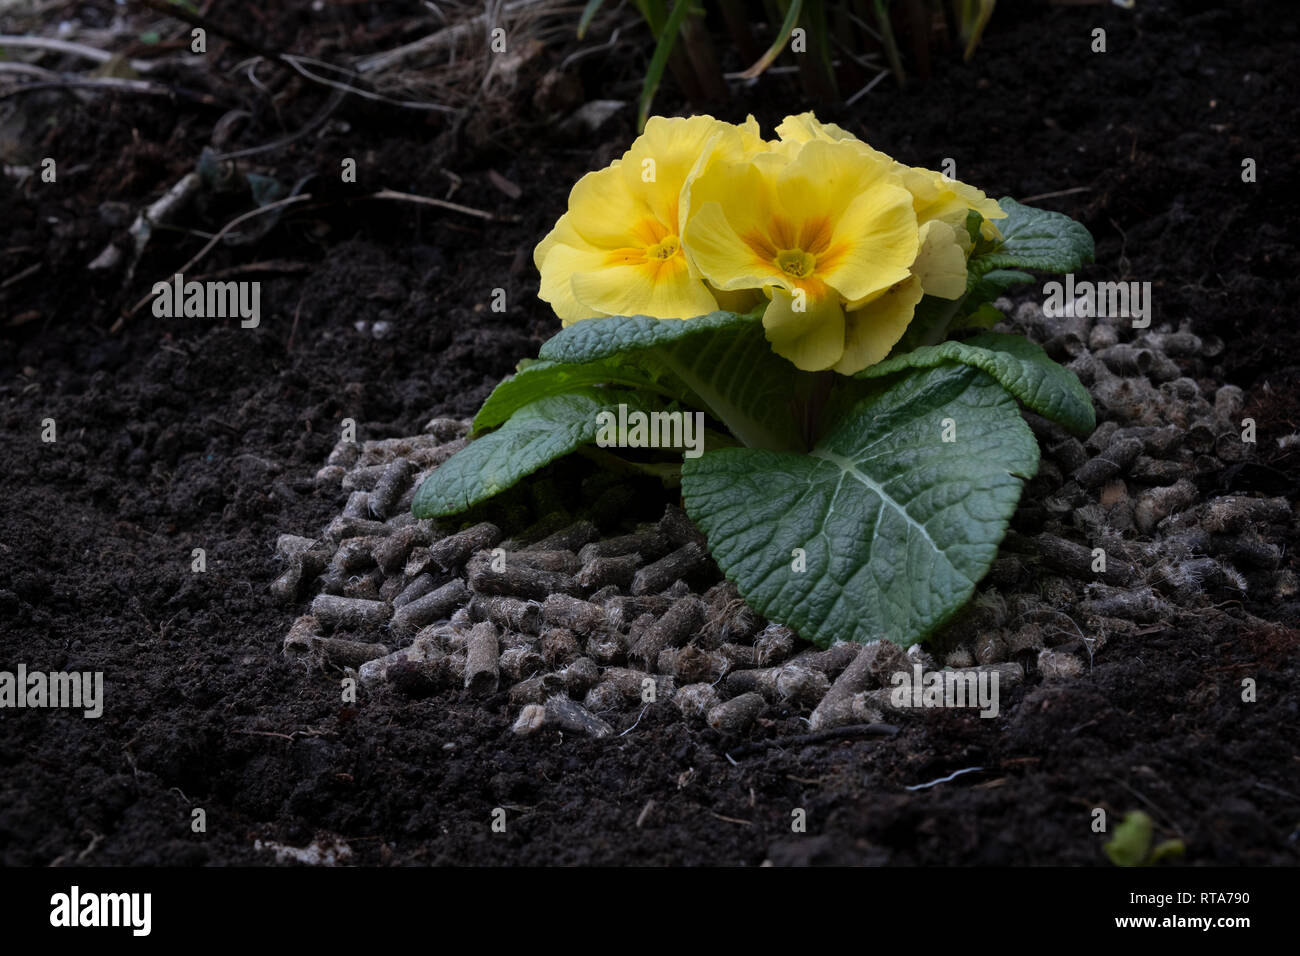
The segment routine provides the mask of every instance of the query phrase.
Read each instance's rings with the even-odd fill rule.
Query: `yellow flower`
[[[568,210],[534,251],[534,260],[541,274],[541,298],[550,303],[564,324],[592,317],[641,314],[664,319],[685,319],[713,311],[719,304],[702,278],[692,268],[681,246],[684,222],[683,189],[693,169],[719,151],[735,158],[761,147],[754,122],[739,128],[703,115],[686,118],[653,117],[628,152],[606,168],[586,175],[571,190]]]
[[[762,321],[774,350],[805,371],[838,368],[850,343],[866,342],[883,357],[906,329],[880,326],[856,327],[846,319],[845,303],[871,302],[908,277],[922,245],[911,198],[883,159],[874,158],[848,143],[812,139],[797,149],[763,152],[741,161],[715,160],[702,169],[691,185],[691,211],[684,235],[688,257],[702,276],[723,292],[761,288],[771,299]]]
[[[811,112],[786,118],[777,128],[779,139],[772,148],[788,150],[799,148],[809,141],[849,142],[877,161],[887,161],[913,197],[914,210],[921,224],[940,219],[953,228],[956,240],[967,255],[971,249],[971,243],[965,227],[967,212],[972,209],[984,218],[980,231],[987,239],[1000,238],[1000,233],[989,220],[1004,218],[1007,214],[981,190],[932,170],[901,164],[869,146],[838,125],[819,122]]]

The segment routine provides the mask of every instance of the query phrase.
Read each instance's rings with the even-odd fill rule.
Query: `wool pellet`
[[[379,567],[392,574],[405,565],[413,549],[417,546],[426,546],[431,542],[432,534],[431,529],[423,522],[418,522],[396,529],[387,537],[376,544],[374,550],[374,558]]]
[[[515,684],[509,691],[509,701],[511,706],[518,706],[543,703],[548,697],[566,692],[565,682],[560,675],[553,673],[545,673],[532,676]]]
[[[583,705],[587,710],[598,713],[608,713],[622,710],[626,705],[627,701],[617,686],[609,682],[602,682],[596,684],[588,690],[583,700]]]
[[[582,547],[578,554],[579,561],[585,565],[597,558],[607,558],[638,554],[645,560],[656,560],[669,553],[673,548],[667,536],[656,530],[651,530],[595,541]]]
[[[601,683],[611,685],[617,688],[627,701],[643,701],[652,683],[656,701],[669,700],[675,690],[676,682],[670,675],[655,675],[643,670],[619,667],[606,667],[601,674]]]
[[[1161,460],[1146,456],[1139,456],[1130,470],[1130,474],[1134,480],[1143,484],[1152,485],[1167,486],[1175,483],[1187,474],[1187,465],[1178,461]]]
[[[769,668],[734,671],[727,676],[725,683],[728,694],[735,695],[756,691],[769,701],[789,700],[799,704],[815,705],[823,699],[830,687],[830,680],[823,672],[793,664],[787,664]]]
[[[440,567],[434,562],[428,546],[421,546],[417,545],[412,548],[407,557],[402,573],[409,580],[428,573],[439,574],[444,573]]]
[[[311,612],[325,628],[330,629],[339,627],[349,629],[367,628],[375,629],[387,622],[392,613],[390,607],[382,601],[351,598],[327,594],[320,594],[312,601]]]
[[[671,504],[666,507],[665,511],[658,524],[659,531],[664,534],[675,547],[680,547],[688,543],[705,544],[705,537],[681,507]]]
[[[387,645],[376,643],[361,642],[331,637],[317,637],[313,639],[313,649],[320,652],[327,663],[340,667],[358,668],[367,662],[387,655],[391,652]]]
[[[424,573],[409,581],[391,601],[394,611],[431,592],[438,586],[438,580],[433,574]],[[390,580],[400,582],[404,581],[403,577],[395,577]]]
[[[656,663],[660,652],[667,647],[680,647],[687,643],[703,624],[705,616],[705,605],[699,598],[688,596],[677,600],[664,615],[640,633],[639,637],[631,646],[630,652],[633,657],[648,663]]]
[[[319,488],[332,488],[339,485],[346,474],[346,468],[336,465],[326,465],[316,471],[313,477],[314,484]]]
[[[630,590],[634,596],[656,594],[663,591],[676,581],[685,577],[702,567],[709,556],[704,545],[696,541],[690,541],[680,548],[655,562],[640,569],[634,577]]]
[[[285,657],[299,659],[308,655],[311,651],[314,639],[319,636],[320,625],[316,617],[309,614],[298,617],[294,622],[284,640],[282,646],[282,652]]]
[[[387,577],[382,580],[379,589],[379,599],[391,605],[393,600],[399,595],[405,585],[405,581],[399,576],[397,577]]]
[[[400,498],[410,486],[416,471],[415,463],[405,458],[398,458],[387,465],[373,489],[369,503],[372,515],[382,519],[390,516]]]
[[[352,491],[342,512],[342,517],[368,520],[373,518],[370,512],[371,500],[370,491]]]
[[[292,604],[297,602],[303,588],[303,569],[300,562],[295,562],[281,573],[270,585],[270,589],[274,597],[282,604]]]
[[[545,629],[541,636],[541,651],[546,664],[553,668],[563,668],[579,656],[579,645],[576,636],[568,629],[555,627]]]
[[[789,660],[821,671],[834,678],[852,664],[864,645],[852,642],[840,642],[823,651],[809,649],[801,652]]]
[[[382,537],[391,532],[382,522],[356,517],[351,517],[340,515],[331,521],[326,530],[325,537],[334,542],[340,542],[346,539],[365,536],[374,537]]]
[[[1135,507],[1134,521],[1138,529],[1144,533],[1149,533],[1163,520],[1173,513],[1190,507],[1197,502],[1199,495],[1196,485],[1185,477],[1169,486],[1153,488],[1140,495]]]
[[[575,697],[584,695],[599,682],[600,676],[599,668],[595,661],[586,657],[578,657],[559,672],[559,676],[563,679],[567,692]]]
[[[466,651],[466,659],[463,686],[473,694],[480,695],[495,693],[499,682],[499,658],[497,628],[490,622],[481,622],[473,627],[469,635]]]
[[[386,468],[386,464],[368,464],[354,468],[345,475],[341,483],[342,490],[351,492],[356,490],[369,491],[373,489],[382,476]]]
[[[656,668],[662,673],[671,674],[679,683],[688,684],[713,681],[729,671],[734,665],[722,653],[702,649],[691,644],[681,648],[666,648],[660,653]]]
[[[341,441],[336,443],[326,459],[327,465],[350,467],[356,462],[361,450],[355,441]]]
[[[815,730],[827,730],[839,727],[878,723],[884,720],[881,710],[876,706],[871,695],[882,691],[861,692],[839,699],[819,711]]]
[[[351,574],[345,579],[341,593],[344,597],[383,602],[380,593],[380,586],[383,579],[381,573],[376,569],[364,574]]]
[[[371,537],[354,537],[346,540],[341,543],[333,558],[332,565],[339,570],[346,573],[351,573],[374,564],[374,547],[379,539]]]
[[[843,670],[814,710],[810,718],[810,728],[816,730],[820,728],[825,714],[838,710],[843,700],[875,686],[888,686],[893,674],[900,671],[910,671],[911,667],[904,653],[898,645],[886,640],[880,640],[863,645],[850,664]]]
[[[573,579],[576,585],[585,592],[589,592],[612,585],[622,588],[629,587],[635,574],[642,563],[642,555],[634,554],[594,558],[582,567]]]
[[[1080,604],[1080,610],[1086,614],[1119,618],[1144,623],[1149,623],[1171,618],[1173,609],[1157,595],[1151,587],[1143,587],[1130,590],[1106,589],[1099,593],[1097,588],[1089,588],[1094,596]]]
[[[1085,488],[1092,488],[1127,470],[1137,459],[1145,447],[1139,438],[1123,437],[1108,444],[1102,453],[1087,462],[1074,473],[1073,480]]]
[[[796,642],[796,636],[789,628],[778,624],[770,624],[762,631],[755,642],[755,662],[762,667],[773,666],[784,661],[793,654]]]
[[[463,565],[474,552],[494,547],[501,539],[501,531],[497,526],[488,522],[483,522],[432,543],[429,548],[429,557],[441,568],[448,571]]]
[[[446,655],[432,640],[417,640],[410,646],[363,663],[358,669],[358,681],[362,687],[373,687],[389,680],[390,673],[401,664],[412,664],[423,665],[430,682],[436,682],[436,671]]]
[[[599,537],[599,530],[590,520],[580,519],[558,530],[527,546],[524,550],[533,551],[552,551],[559,550],[576,552]]]
[[[710,711],[721,702],[720,694],[711,683],[693,683],[680,688],[674,696],[674,702],[684,717],[690,720],[704,720]]]
[[[1049,566],[1083,580],[1096,578],[1113,585],[1123,585],[1134,579],[1136,573],[1131,565],[1114,555],[1107,555],[1105,571],[1093,572],[1094,555],[1092,549],[1057,536],[1044,533],[1034,537],[1041,558]]]
[[[567,575],[575,575],[580,571],[581,564],[576,554],[570,550],[523,550],[505,552],[504,557],[507,566],[516,565]],[[483,555],[483,560],[489,560],[492,553],[488,552]],[[475,557],[471,562],[479,559]]]
[[[288,561],[296,561],[317,543],[314,539],[292,534],[280,534],[276,542],[276,553],[282,559]]]
[[[554,595],[576,595],[582,590],[570,575],[527,566],[507,560],[503,569],[496,570],[490,561],[472,562],[468,570],[469,587],[478,594],[513,596],[524,599],[543,601]]]
[[[766,703],[762,695],[755,692],[750,692],[716,705],[710,709],[707,715],[707,722],[714,730],[728,736],[736,736],[748,730],[762,711]]]
[[[531,735],[541,729],[545,720],[545,706],[539,701],[534,701],[523,706],[511,729],[514,734],[521,736]],[[513,688],[511,692],[511,704],[515,703],[515,692],[519,688]]]
[[[416,599],[406,603],[393,614],[391,627],[394,633],[400,635],[412,633],[440,618],[446,617],[456,608],[469,599],[469,590],[462,579],[456,578],[444,585]]]
[[[499,661],[499,671],[512,682],[517,682],[525,679],[543,670],[546,662],[540,652],[530,646],[525,645],[502,650]]]
[[[470,617],[476,621],[489,621],[501,628],[533,634],[539,633],[542,620],[542,610],[541,605],[511,597],[483,595],[474,595],[469,605]]]
[[[1043,649],[1037,657],[1037,668],[1041,676],[1046,680],[1061,680],[1079,676],[1083,671],[1083,666],[1080,660],[1073,655],[1050,649]]]
[[[597,738],[606,737],[613,732],[612,726],[592,713],[583,706],[565,696],[556,694],[546,700],[544,707],[544,724],[572,733],[578,733]]]
[[[619,632],[609,631],[600,631],[587,638],[584,644],[584,654],[603,665],[622,664],[627,662],[628,645],[625,639]]]
[[[568,629],[581,636],[589,636],[607,630],[609,626],[608,618],[604,608],[563,593],[553,594],[546,598],[541,608],[542,619],[548,624]]]
[[[670,600],[659,595],[646,595],[635,597],[619,596],[611,598],[603,605],[610,627],[622,631],[628,630],[636,619],[647,613],[657,617],[666,612],[671,603]]]

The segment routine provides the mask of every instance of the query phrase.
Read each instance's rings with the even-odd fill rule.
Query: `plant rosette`
[[[574,185],[566,212],[535,250],[542,295],[564,327],[491,394],[474,420],[475,440],[441,466],[419,488],[412,509],[420,519],[455,515],[503,491],[554,459],[580,450],[678,482],[684,508],[705,534],[714,560],[755,610],[817,644],[888,639],[906,647],[932,634],[966,602],[995,557],[1026,482],[1038,468],[1040,450],[1016,403],[1083,435],[1096,426],[1090,397],[1078,379],[1024,337],[987,331],[1001,316],[991,301],[1037,272],[1069,273],[1093,257],[1093,239],[1082,225],[1062,215],[1000,199],[933,171],[902,165],[839,128],[805,114],[785,119],[775,141],[763,141],[753,120],[734,126],[709,117],[653,118],[625,155]]]

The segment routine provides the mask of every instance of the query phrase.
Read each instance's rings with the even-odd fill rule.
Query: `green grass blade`
[[[671,12],[658,37],[658,41],[646,74],[640,99],[638,117],[638,131],[644,130],[648,117],[650,106],[658,87],[681,26],[685,19],[689,10],[691,0],[676,0]]]
[[[788,9],[784,20],[773,44],[762,57],[749,68],[740,74],[742,78],[751,79],[758,77],[772,64],[784,48],[798,20],[803,8],[803,0],[792,0]]]
[[[580,40],[584,39],[587,31],[592,21],[605,0],[588,0],[580,17],[577,30],[577,38]]]

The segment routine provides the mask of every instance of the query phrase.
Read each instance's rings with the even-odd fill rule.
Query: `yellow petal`
[[[609,315],[645,315],[663,319],[688,319],[716,310],[715,300],[702,281],[691,276],[684,257],[679,253],[667,260],[649,260],[637,265],[610,266],[573,273],[572,288],[575,299],[587,307]]]
[[[685,118],[652,117],[648,120],[645,130],[634,142],[622,159],[621,174],[629,191],[641,197],[652,215],[677,235],[682,225],[679,214],[680,196],[688,176],[716,136],[727,131],[739,136],[737,129],[704,114]]]
[[[931,220],[920,227],[920,248],[911,269],[912,274],[919,279],[924,293],[946,299],[956,299],[965,294],[967,279],[966,259],[962,247],[954,230],[947,223]]]
[[[627,186],[618,161],[610,166],[584,175],[574,186],[569,197],[569,215],[573,229],[590,245],[605,249],[615,249],[633,245],[646,246],[658,241],[663,235],[654,235],[654,217],[644,195],[639,195]],[[656,231],[665,235],[668,230],[660,225]]]
[[[535,248],[533,257],[535,266],[540,272],[547,255],[556,244],[563,244],[580,246],[585,244],[573,226],[570,213],[566,213],[562,215],[553,228]]]
[[[812,371],[830,369],[843,355],[845,343],[845,316],[838,297],[830,290],[812,283],[812,288],[805,290],[807,297],[795,295],[783,288],[773,288],[772,300],[765,310],[763,321],[767,338],[776,353],[788,359],[799,369]],[[795,311],[798,305],[804,306],[803,311]]]
[[[845,344],[843,354],[834,366],[834,370],[842,374],[851,375],[884,359],[906,330],[923,295],[920,279],[912,277],[877,296],[861,307],[847,314]]]
[[[775,129],[781,141],[803,144],[813,140],[835,141],[844,140],[857,140],[855,136],[837,125],[818,121],[814,113],[807,112],[797,115],[787,116]]]
[[[550,304],[565,326],[579,320],[613,314],[594,309],[580,302],[573,292],[572,281],[575,274],[603,269],[607,253],[588,246],[579,239],[580,245],[552,244],[540,268],[541,278],[539,297]]]
[[[900,187],[882,184],[869,189],[853,198],[834,221],[830,246],[824,254],[818,254],[816,274],[848,300],[861,299],[905,279],[919,249],[919,233],[909,194]]]
[[[716,302],[718,309],[741,314],[748,313],[763,302],[764,297],[761,291],[757,289],[734,291],[721,290],[710,286],[709,290]]]
[[[765,225],[763,216],[746,215],[744,210],[730,206],[740,220],[739,225],[728,218],[720,203],[711,200],[695,212],[687,226],[684,238],[684,248],[701,274],[720,290],[729,291],[759,288],[772,283],[788,284],[787,279],[773,262],[777,250],[762,245]],[[751,180],[758,175],[752,168],[748,175]],[[749,197],[751,193],[743,192],[737,194]],[[747,230],[742,234],[737,228]]]

